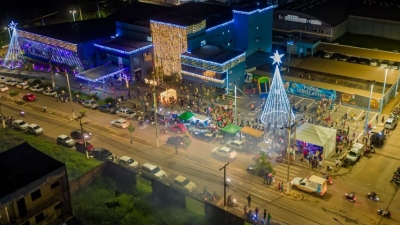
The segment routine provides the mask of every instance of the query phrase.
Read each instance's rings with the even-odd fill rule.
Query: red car
[[[24,95],[22,99],[29,102],[32,101],[33,101],[37,98],[32,94],[28,93],[29,94]]]
[[[83,140],[77,140],[75,144],[76,149],[77,151],[82,153],[86,153],[84,144]],[[86,150],[87,150],[89,154],[91,154],[94,148],[94,147],[91,143],[87,142],[86,143]]]
[[[169,128],[172,132],[183,133],[187,132],[187,127],[183,124],[174,124],[176,125],[171,125]]]

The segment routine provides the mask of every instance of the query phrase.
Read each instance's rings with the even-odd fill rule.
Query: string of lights
[[[204,20],[199,23],[191,25],[187,27],[187,34],[197,33],[198,32],[206,28],[206,21]]]
[[[6,68],[11,69],[19,68],[21,65],[21,63],[23,52],[20,45],[18,41],[18,35],[17,31],[14,26],[13,32],[12,30],[12,35],[10,43],[9,48],[8,50],[2,66]],[[11,26],[10,29],[12,29]]]
[[[94,44],[95,47],[109,51],[115,52],[118,53],[127,55],[131,55],[148,49],[152,47],[153,47],[153,45],[149,43],[150,44],[133,50],[131,51],[125,51],[114,48],[109,47],[98,44]]]
[[[18,30],[18,33],[19,37],[23,37],[30,40],[33,40],[44,43],[48,45],[52,45],[75,52],[77,52],[77,44],[75,44],[59,40],[44,36],[28,32],[20,30]]]
[[[190,56],[184,55],[181,56],[181,63],[185,65],[192,66],[198,68],[209,70],[221,73],[226,71],[232,68],[240,63],[245,61],[246,53],[243,53],[223,63],[218,63],[205,60],[196,58]]]
[[[268,7],[260,9],[258,9],[248,12],[236,10],[233,10],[233,13],[245,15],[251,15],[257,13],[261,13],[270,9],[273,9],[273,6],[268,6]]]
[[[207,29],[206,32],[210,32],[212,31],[220,28],[231,24],[234,23],[234,20],[230,20],[230,21],[223,23],[213,27]]]
[[[209,81],[221,84],[224,84],[226,79],[221,80],[209,77],[202,75],[197,74],[190,72],[182,70],[181,73],[187,75],[194,77],[199,78],[206,81]]]
[[[86,81],[93,82],[102,82],[102,83],[106,82],[107,79],[114,76],[115,75],[119,74],[123,74],[123,71],[126,69],[121,68],[123,69],[121,69],[117,71],[104,76],[98,77],[100,78],[92,79],[91,79],[85,76],[84,73],[80,73],[75,75],[75,77],[82,79]],[[87,70],[86,72],[88,72]]]

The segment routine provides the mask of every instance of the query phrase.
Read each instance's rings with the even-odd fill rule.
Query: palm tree
[[[265,185],[265,179],[267,171],[271,171],[269,172],[275,175],[276,173],[273,168],[273,167],[267,157],[267,155],[265,152],[261,151],[260,153],[260,157],[258,158],[254,167],[255,174],[259,174],[260,171],[263,171],[264,183]]]

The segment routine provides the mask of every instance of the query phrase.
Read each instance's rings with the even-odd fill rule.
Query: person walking
[[[178,145],[176,145],[175,148],[175,153],[178,154]]]
[[[267,224],[270,225],[271,218],[271,214],[269,213],[268,212],[267,219]]]
[[[284,183],[282,182],[280,187],[282,192],[283,192],[284,188]]]
[[[255,215],[257,220],[258,220],[258,216],[259,210],[257,206],[255,209]]]
[[[282,183],[278,182],[278,191],[282,190],[281,189],[281,184]]]
[[[263,217],[263,221],[266,222],[267,212],[266,208],[265,210],[264,208]]]
[[[247,213],[247,208],[248,207],[244,206],[244,214],[246,217]]]
[[[43,113],[46,113],[47,111],[47,107],[45,106],[43,106]]]
[[[248,202],[248,206],[250,209],[251,205],[251,199],[252,201],[250,193],[247,198]]]

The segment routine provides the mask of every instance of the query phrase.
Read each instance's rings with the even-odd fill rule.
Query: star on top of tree
[[[12,21],[8,26],[9,28],[13,30],[14,28],[15,30],[15,28],[18,24],[19,23],[15,23]]]
[[[281,58],[285,55],[283,54],[280,55],[276,49],[276,51],[273,56],[270,56],[271,59],[273,59],[273,64],[277,63],[278,65],[282,63]]]

